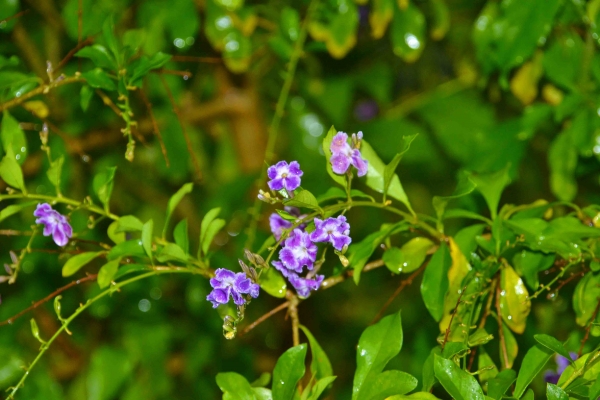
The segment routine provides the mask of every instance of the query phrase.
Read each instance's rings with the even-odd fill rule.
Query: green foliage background
[[[46,61],[69,77],[83,71],[89,85],[76,82],[62,85],[5,112],[2,121],[3,155],[14,119],[20,123],[18,152],[29,192],[53,195],[53,185],[46,173],[50,166],[40,147],[38,133],[46,121],[53,158],[65,155],[59,185],[68,197],[81,199],[94,191],[94,177],[117,165],[110,209],[120,215],[133,214],[162,227],[169,197],[186,182],[195,181],[193,192],[177,207],[171,224],[187,218],[191,238],[199,238],[201,215],[218,206],[226,224],[213,243],[211,267],[235,268],[245,245],[259,176],[264,164],[269,128],[287,73],[289,59],[300,56],[277,135],[272,159],[298,160],[304,172],[303,187],[320,194],[334,184],[327,175],[321,143],[330,125],[347,132],[361,131],[386,164],[402,149],[402,136],[418,134],[397,170],[415,211],[435,216],[431,197],[452,194],[462,170],[483,174],[507,167],[511,182],[500,203],[525,204],[541,199],[572,201],[582,206],[599,203],[600,105],[599,0],[476,0],[320,0],[307,24],[308,38],[302,49],[294,48],[310,9],[308,1],[192,0],[48,0],[38,1],[0,0],[0,103],[8,103],[49,80]],[[90,307],[51,348],[18,396],[28,399],[161,399],[220,398],[215,374],[235,370],[251,381],[270,370],[292,342],[290,323],[280,313],[233,342],[222,338],[222,320],[206,300],[209,282],[198,277],[161,276],[131,285]],[[350,398],[357,340],[402,280],[386,269],[362,275],[359,287],[350,279],[331,290],[316,293],[300,306],[300,319],[328,354],[337,378],[328,398]],[[60,276],[66,255],[42,251],[27,256],[17,283],[0,285],[2,321],[71,281]],[[418,377],[439,333],[437,323],[429,318],[416,283],[406,288],[388,311],[403,310],[404,350],[387,365]],[[132,77],[125,118],[104,103],[101,94],[119,105],[121,88],[106,75],[140,66],[106,64],[82,53],[60,65],[68,52],[86,39],[111,48],[111,36],[101,32],[113,18],[115,40],[153,63],[137,80]],[[532,347],[535,333],[549,333],[576,349],[583,334],[571,311],[574,282],[563,287],[551,301],[535,303],[524,335],[517,335],[519,349]],[[39,348],[25,316],[0,329],[0,389],[13,385],[23,365],[33,358]],[[387,221],[378,210],[362,209],[349,213],[352,237],[356,243]],[[62,307],[70,310],[100,290],[95,283],[83,283],[63,294]],[[49,337],[59,326],[50,302],[34,311],[42,339]],[[77,213],[71,223],[84,239],[104,241],[108,221],[97,221],[96,229],[85,229],[89,221]],[[282,302],[264,294],[246,310],[249,323]],[[1,239],[0,262],[11,263],[8,251],[25,248],[28,237],[3,235]],[[456,200],[454,206],[487,215],[484,198],[476,193]],[[32,221],[29,209],[2,222],[2,230],[27,230]],[[255,249],[267,238],[270,206],[264,207],[254,243]],[[123,157],[128,148],[122,129],[137,142],[132,162]],[[446,233],[455,234],[466,222],[452,219],[446,223]],[[48,239],[37,237],[33,248],[52,248]],[[163,139],[167,163],[153,124],[154,117]],[[153,58],[159,51],[174,58]],[[99,264],[85,267],[95,273]],[[194,255],[198,240],[191,240]]]

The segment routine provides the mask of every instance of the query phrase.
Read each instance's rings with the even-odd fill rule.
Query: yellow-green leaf
[[[500,308],[504,322],[509,326],[511,330],[519,334],[523,333],[526,325],[526,320],[531,308],[531,303],[528,292],[522,280],[511,266],[507,265],[502,270],[501,279]]]

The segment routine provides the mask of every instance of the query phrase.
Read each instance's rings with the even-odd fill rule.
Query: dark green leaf
[[[441,220],[445,212],[448,202],[455,199],[465,196],[469,194],[476,188],[476,184],[472,181],[467,173],[461,173],[459,176],[459,180],[457,186],[452,195],[448,196],[434,196],[432,201],[434,208],[436,212],[437,218]]]
[[[185,253],[189,253],[189,247],[188,228],[187,219],[184,219],[177,224],[174,230],[174,234],[175,243],[184,250]]]
[[[550,383],[547,383],[547,399],[550,400],[569,400],[569,397],[567,393],[562,389],[558,386]]]
[[[103,171],[99,173],[94,177],[93,184],[94,191],[106,210],[110,209],[109,208],[109,204],[114,184],[114,178],[116,170],[116,167],[108,167]]]
[[[84,85],[81,87],[80,94],[80,105],[83,111],[86,112],[89,107],[90,102],[94,92],[90,86],[88,85]]]
[[[554,352],[559,354],[564,357],[568,360],[572,359],[571,358],[568,351],[567,351],[562,343],[553,337],[545,334],[534,334],[534,339],[543,346]]]
[[[180,202],[184,196],[192,191],[193,187],[193,183],[186,183],[170,198],[168,203],[165,221],[165,225],[164,225],[162,237],[165,238],[171,216],[174,210]]]
[[[332,367],[330,362],[326,354],[321,347],[309,330],[304,326],[300,324],[300,327],[307,337],[309,341],[310,345],[311,353],[312,358],[310,368],[311,372],[315,377],[315,379],[320,380],[324,378],[331,377],[333,373]]]
[[[515,389],[513,395],[517,398],[521,397],[530,383],[543,369],[550,358],[554,353],[543,346],[539,345],[535,345],[528,350],[524,358],[518,374]]]
[[[600,397],[600,379],[596,379],[594,383],[590,386],[589,393],[589,398],[590,400],[594,400]]]
[[[127,215],[120,218],[117,222],[117,227],[114,233],[125,232],[129,232],[142,231],[143,223],[136,217],[131,215]]]
[[[92,70],[82,73],[81,75],[91,87],[95,88],[104,89],[110,91],[115,91],[117,87],[114,81],[110,78],[108,74],[100,68],[96,68]]]
[[[152,251],[153,229],[153,219],[149,219],[143,226],[141,235],[142,243],[145,252],[148,257],[152,260]]]
[[[374,388],[373,385],[375,381],[390,360],[398,354],[402,348],[403,336],[401,318],[400,312],[387,316],[377,323],[367,328],[361,335],[357,349],[357,367],[354,378],[352,400],[370,399],[370,394]]]
[[[260,277],[259,283],[261,288],[265,291],[272,296],[280,298],[284,298],[285,296],[287,287],[286,282],[282,275],[276,269],[271,267],[263,271]]]
[[[140,257],[144,257],[146,254],[143,247],[141,239],[135,239],[133,240],[128,240],[120,243],[113,247],[108,254],[107,258],[109,261],[114,260],[120,257],[133,256]]]
[[[413,272],[421,266],[429,251],[435,244],[428,239],[423,237],[417,237],[410,240],[401,247],[400,249],[393,247],[385,251],[382,258],[387,268],[394,273],[406,273]]]
[[[105,253],[103,250],[99,252],[89,252],[78,254],[68,259],[64,265],[62,269],[62,276],[66,277],[70,276],[74,274],[81,268],[90,262],[94,259]]]
[[[94,63],[96,67],[105,68],[112,70],[117,70],[117,66],[114,58],[107,50],[104,46],[97,44],[93,44],[95,45],[85,47],[77,52],[75,55],[77,57],[81,57],[90,59]]]
[[[263,372],[260,376],[259,378],[249,384],[253,387],[266,387],[269,383],[271,380],[271,374],[267,372]]]
[[[485,199],[490,211],[492,219],[495,219],[498,211],[498,206],[502,192],[506,186],[510,183],[509,170],[509,166],[497,172],[485,174],[472,174],[469,179],[474,183]]]
[[[393,177],[395,176],[395,171],[398,165],[402,158],[403,154],[409,150],[411,144],[417,136],[417,134],[403,137],[404,146],[402,151],[395,156],[389,164],[385,166],[383,175],[384,177],[384,182],[383,193],[386,195]]]
[[[217,384],[223,393],[225,399],[225,395],[229,395],[228,399],[235,400],[256,400],[255,394],[249,382],[241,375],[234,372],[227,372],[225,373],[217,373],[216,380]]]
[[[177,244],[169,243],[164,246],[156,256],[157,260],[160,262],[170,261],[187,262],[188,256]]]
[[[121,68],[121,63],[122,63],[119,44],[115,35],[113,30],[115,30],[112,16],[105,20],[102,29],[102,36],[106,45],[112,54],[117,64],[117,69]]]
[[[573,306],[576,316],[576,322],[581,326],[586,326],[594,314],[600,295],[600,276],[588,272],[578,283],[573,294]]]
[[[36,201],[29,202],[18,204],[14,204],[6,207],[1,210],[0,211],[0,222],[9,217],[19,212],[25,208],[38,204],[37,200]]]
[[[517,379],[517,375],[515,371],[511,369],[505,369],[488,382],[488,396],[493,398],[497,400],[500,400],[502,397],[515,381]]]
[[[295,392],[297,383],[305,375],[305,367],[304,363],[307,350],[306,344],[301,344],[289,349],[280,356],[273,371],[273,384],[272,389],[273,399],[282,400],[292,400]]]
[[[102,289],[108,286],[115,277],[119,267],[121,259],[119,258],[108,262],[101,267],[98,273],[98,277],[97,279],[99,287]]]
[[[483,400],[484,398],[483,392],[481,387],[474,377],[457,366],[453,361],[445,359],[436,355],[434,361],[434,369],[436,378],[438,379],[446,391],[456,400]]]
[[[444,300],[449,287],[448,272],[451,266],[452,262],[448,246],[442,243],[440,247],[432,257],[424,272],[423,278],[420,289],[426,307],[435,320],[439,322],[442,317],[444,309]]]
[[[222,219],[217,218],[217,219],[212,220],[206,231],[203,239],[202,240],[202,250],[203,254],[207,254],[210,246],[216,234],[226,225],[226,220]]]

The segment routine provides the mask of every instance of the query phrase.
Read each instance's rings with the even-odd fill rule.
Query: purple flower
[[[332,140],[330,147],[332,154],[330,161],[332,165],[332,170],[337,174],[345,174],[350,166],[353,165],[357,170],[357,175],[360,177],[366,175],[368,170],[368,164],[367,160],[363,159],[359,149],[362,132],[352,135],[352,141],[354,148],[347,143],[348,135],[343,132],[338,132]]]
[[[300,229],[296,228],[285,241],[285,245],[278,254],[284,267],[298,273],[302,273],[303,266],[307,266],[309,270],[313,268],[313,264],[316,259],[317,250],[317,246],[311,241],[308,233],[304,232]]]
[[[244,272],[236,273],[223,268],[220,268],[215,271],[215,277],[210,279],[210,283],[213,289],[207,297],[207,300],[213,302],[213,308],[217,308],[221,304],[227,304],[231,295],[236,305],[242,305],[246,303],[246,299],[241,294],[249,294],[253,299],[259,296],[259,285],[251,281]]]
[[[369,100],[358,103],[354,110],[354,114],[357,119],[361,121],[367,121],[372,119],[376,117],[378,113],[378,106],[376,102],[372,100]]]
[[[289,229],[293,226],[292,222],[284,219],[277,213],[272,213],[269,218],[270,227],[273,234],[276,240],[279,240],[284,230]],[[299,209],[295,207],[285,206],[283,209],[291,215],[297,217],[302,217]],[[299,229],[304,230],[306,224],[302,224],[298,226]]]
[[[346,216],[341,215],[336,218],[328,218],[324,221],[318,218],[314,218],[315,230],[310,235],[310,239],[314,242],[330,242],[337,251],[342,251],[344,247],[351,243],[351,238],[348,236],[350,231],[350,226],[346,221]]]
[[[557,353],[555,359],[557,366],[557,371],[549,370],[545,371],[544,376],[544,380],[548,383],[557,384],[560,377],[564,371],[569,365],[570,363],[568,359],[558,354]],[[576,352],[568,352],[572,360],[576,360],[578,358]]]
[[[324,275],[319,275],[315,276],[315,279],[302,278],[294,274],[292,274],[288,279],[297,292],[300,297],[308,297],[311,291],[317,290],[320,286],[324,279]]]
[[[47,203],[39,204],[33,214],[36,218],[36,224],[44,224],[43,236],[48,236],[52,235],[54,242],[59,246],[65,246],[73,235],[72,228],[65,217],[56,211]]]
[[[297,161],[293,161],[289,164],[285,161],[281,161],[267,169],[267,174],[270,180],[268,184],[271,190],[280,191],[278,190],[286,189],[289,193],[300,186],[301,180],[300,178],[303,174]]]

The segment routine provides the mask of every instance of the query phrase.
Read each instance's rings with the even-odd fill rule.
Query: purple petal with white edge
[[[277,168],[274,166],[270,166],[267,171],[267,175],[269,179],[275,179],[277,176]]]
[[[246,277],[245,273],[237,273],[236,276],[233,287],[234,289],[235,290],[241,293],[248,293],[250,289],[251,281],[250,279]]]
[[[229,298],[229,294],[228,290],[218,289],[213,289],[215,290],[211,291],[207,297],[207,300],[212,302],[213,304],[213,308],[217,308],[219,304],[225,304],[227,303]]]
[[[282,262],[278,261],[272,261],[272,265],[279,271],[281,272],[284,277],[288,278],[291,276],[289,275],[294,275],[296,274],[289,269],[284,266]]]
[[[65,246],[68,242],[68,239],[65,234],[59,226],[56,226],[53,232],[52,236],[54,241],[57,245],[61,247]]]
[[[284,188],[284,179],[280,178],[276,178],[268,182],[268,185],[271,190],[278,191]]]
[[[287,161],[281,160],[283,161],[279,161],[275,166],[277,168],[278,172],[282,170],[283,168],[287,169],[288,165]]]
[[[361,177],[367,174],[368,170],[368,164],[367,160],[363,159],[361,154],[359,150],[358,149],[354,149],[352,153],[351,163],[357,170],[357,176]]]
[[[245,304],[246,301],[241,294],[234,290],[232,290],[231,293],[232,296],[235,304],[239,306]]]
[[[229,286],[228,285],[228,284],[219,279],[215,278],[211,278],[209,282],[210,282],[211,287],[212,287],[215,289],[224,289]]]
[[[293,223],[284,219],[277,213],[272,213],[269,218],[269,222],[271,231],[275,238],[275,239],[279,240],[283,232],[283,230],[291,228]],[[285,208],[291,208],[290,206]]]
[[[235,278],[235,273],[227,269],[223,268],[220,268],[215,271],[215,278],[220,280],[223,281],[233,281]]]
[[[296,207],[289,206],[285,206],[284,209],[289,214],[293,216],[298,217],[300,216],[300,209]],[[291,226],[291,223],[290,224]]]
[[[298,177],[303,175],[303,171],[300,168],[300,166],[298,162],[296,161],[292,161],[289,166],[289,170],[290,174],[292,174],[298,176]]]
[[[342,153],[337,153],[331,157],[330,162],[331,163],[333,172],[337,174],[345,174],[349,167],[351,161],[349,157]]]
[[[351,239],[350,237],[341,235],[337,236],[333,235],[335,236],[332,236],[331,242],[334,248],[339,251],[342,251],[344,247],[345,246],[349,245],[351,243]]]
[[[298,176],[294,175],[288,175],[287,177],[282,179],[283,181],[283,185],[287,191],[292,191],[296,189],[300,186],[301,182],[301,180]]]
[[[299,263],[292,249],[286,247],[281,250],[279,254],[279,257],[284,266],[289,269],[300,273],[302,271],[302,267]]]
[[[62,224],[62,228],[68,238],[71,238],[73,235],[73,233],[71,225],[67,222],[66,221]]]
[[[37,205],[36,209],[33,214],[36,217],[40,217],[47,216],[50,212],[54,211],[51,206],[47,203],[43,203]]]
[[[333,138],[330,147],[330,151],[334,154],[344,151],[345,151],[348,146],[347,140],[348,138],[347,134],[343,132],[338,132]]]
[[[250,286],[248,293],[249,293],[252,298],[257,298],[259,294],[260,287],[258,284],[252,283]]]

